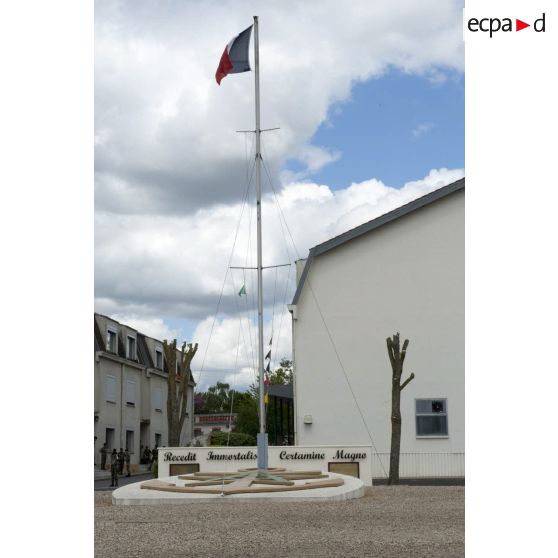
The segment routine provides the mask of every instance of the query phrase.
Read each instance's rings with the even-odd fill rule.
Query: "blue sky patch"
[[[379,179],[389,186],[400,187],[406,182],[424,177],[433,168],[464,168],[464,76],[456,73],[446,74],[446,79],[442,82],[423,76],[411,75],[392,70],[380,78],[354,85],[350,101],[333,105],[330,110],[328,120],[321,125],[312,139],[312,144],[343,153],[340,159],[327,165],[308,178],[313,181],[327,185],[334,189],[345,188],[353,182],[359,182],[372,178]],[[289,161],[286,166],[288,170],[299,172],[303,169],[301,163]]]

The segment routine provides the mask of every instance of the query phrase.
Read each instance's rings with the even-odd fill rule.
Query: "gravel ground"
[[[365,497],[343,502],[245,502],[199,503],[182,506],[112,506],[110,492],[95,492],[95,557],[144,557],[148,558],[189,557],[203,558],[208,557],[314,557],[451,558],[464,556],[464,487],[381,486],[368,489]]]

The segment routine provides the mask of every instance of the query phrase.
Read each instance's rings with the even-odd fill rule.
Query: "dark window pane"
[[[416,400],[416,414],[444,413],[447,411],[446,407],[446,403],[445,399],[438,399],[434,400],[430,399],[423,399],[419,400]]]
[[[443,415],[439,416],[416,416],[417,432],[417,436],[422,436],[447,435],[447,416]]]
[[[445,401],[443,400],[433,400],[431,404],[431,412],[434,413],[441,413],[446,411],[445,406]]]

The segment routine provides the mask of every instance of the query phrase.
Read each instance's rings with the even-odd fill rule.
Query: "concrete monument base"
[[[185,481],[182,475],[157,479],[157,480],[130,484],[117,489],[112,494],[112,505],[150,505],[173,504],[187,504],[199,502],[252,501],[264,500],[269,501],[340,501],[362,497],[365,491],[364,484],[360,479],[350,476],[332,473],[325,473],[328,479],[343,481],[342,485],[307,489],[300,489],[308,480],[294,480],[289,491],[282,491],[227,494],[220,493],[216,494],[166,491],[183,488],[189,483]],[[220,490],[218,486],[214,485],[210,488]],[[147,489],[141,485],[146,485],[152,487]],[[161,490],[156,489],[157,485],[162,486]],[[223,484],[222,488],[226,490],[227,485]]]

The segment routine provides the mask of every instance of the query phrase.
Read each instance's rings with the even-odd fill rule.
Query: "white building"
[[[156,447],[168,445],[167,402],[167,386],[168,370],[162,343],[108,317],[94,313],[94,375],[94,410],[95,464],[100,465],[100,450],[105,441],[109,450],[126,448],[130,451],[132,468],[140,462],[140,446]],[[190,376],[186,416],[180,442],[183,447],[191,442],[193,433],[193,391],[195,384]]]
[[[194,430],[193,432],[194,442],[204,445],[208,445],[208,439],[211,432],[232,432],[235,426],[238,414],[238,413],[202,413],[194,415]]]
[[[391,430],[391,369],[385,339],[397,332],[410,340],[404,367],[403,381],[412,371],[416,376],[401,393],[402,427],[400,477],[443,476],[464,476],[464,198],[465,180],[461,179],[311,249],[307,259],[298,263],[298,286],[290,309],[292,313],[296,444],[305,446],[347,444],[373,446],[373,477],[385,477],[388,472]]]

